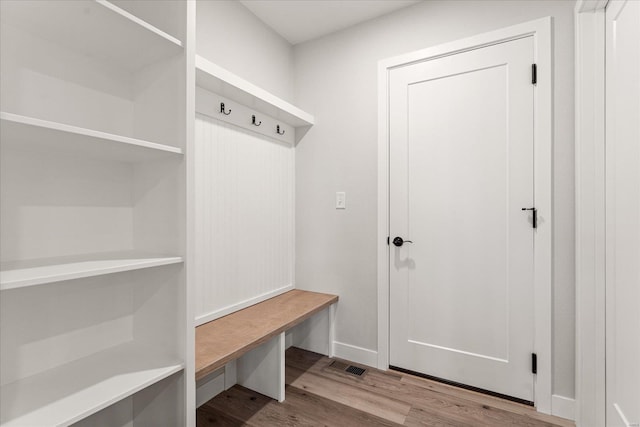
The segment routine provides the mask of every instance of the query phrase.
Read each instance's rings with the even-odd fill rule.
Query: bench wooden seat
[[[196,380],[199,380],[253,349],[268,341],[279,334],[295,326],[338,301],[339,296],[300,290],[292,290],[288,292],[197,327],[195,339],[196,343]]]

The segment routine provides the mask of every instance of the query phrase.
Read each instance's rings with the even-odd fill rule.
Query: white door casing
[[[606,161],[605,167],[606,195],[606,403],[607,427],[621,427],[640,426],[640,1],[612,0],[607,4],[606,15]]]
[[[531,356],[533,352],[533,215],[521,209],[533,207],[533,86],[531,76],[533,57],[532,36],[394,69],[390,74],[390,237],[403,236],[414,243],[390,248],[390,364],[399,367],[533,402],[533,375],[531,371]]]
[[[410,64],[480,48],[531,36],[534,44],[534,61],[538,66],[538,85],[534,94],[535,138],[534,156],[535,182],[534,196],[539,213],[539,227],[536,232],[534,252],[534,266],[535,276],[533,298],[536,308],[534,323],[535,327],[533,343],[534,350],[538,355],[538,374],[535,380],[535,391],[534,400],[539,411],[549,413],[551,398],[550,356],[551,330],[551,127],[550,17],[439,46],[381,61],[379,67],[379,243],[378,251],[379,267],[378,287],[379,291],[379,327],[378,368],[386,369],[389,365],[389,302],[390,298],[389,277],[389,263],[390,247],[386,245],[389,233],[389,121],[391,111],[389,100],[390,75],[394,69]]]

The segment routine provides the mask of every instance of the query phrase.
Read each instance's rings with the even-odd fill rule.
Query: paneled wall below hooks
[[[197,114],[195,119],[194,170],[195,210],[195,232],[194,280],[196,325],[202,324],[279,294],[293,289],[294,237],[294,194],[295,158],[293,145],[284,143],[204,115]]]
[[[274,118],[254,110],[250,106],[246,106],[197,86],[196,91],[196,112],[207,116],[239,127],[243,129],[258,133],[286,143],[293,144],[295,140],[295,128]]]

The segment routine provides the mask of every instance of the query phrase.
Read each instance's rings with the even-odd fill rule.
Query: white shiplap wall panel
[[[196,323],[201,324],[291,288],[293,281],[293,237],[294,147],[290,145],[199,114],[196,118],[195,164],[196,218]]]

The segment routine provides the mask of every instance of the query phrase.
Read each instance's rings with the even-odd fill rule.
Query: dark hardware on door
[[[532,353],[531,356],[532,356],[531,363],[532,363],[531,368],[533,374],[537,374],[537,355],[536,353]]]
[[[538,84],[537,83],[537,64],[532,64],[531,69],[531,83],[534,85]]]
[[[227,115],[229,115],[231,113],[231,109],[229,109],[227,113],[225,110],[225,105],[222,101],[220,104],[220,113]]]
[[[256,116],[254,115],[252,115],[252,124],[256,126],[260,126],[262,122],[261,121],[257,123],[256,122]]]
[[[399,247],[403,246],[404,243],[413,243],[412,241],[408,240],[403,240],[403,238],[399,237],[395,237],[392,242],[395,246]]]
[[[532,226],[534,229],[537,228],[537,208],[531,207],[533,208],[522,208],[522,211],[532,211],[532,216],[533,214],[532,221]]]

